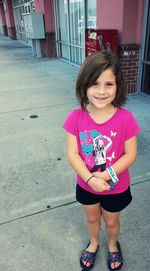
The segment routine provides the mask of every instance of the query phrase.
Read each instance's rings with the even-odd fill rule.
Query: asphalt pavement
[[[75,81],[79,68],[66,63],[59,59],[37,59],[32,54],[32,49],[19,41],[14,41],[0,34],[0,270],[11,271],[76,271],[81,270],[79,263],[79,256],[81,251],[88,242],[84,216],[81,206],[75,201],[75,175],[67,162],[65,150],[65,133],[62,128],[62,124],[68,112],[77,106],[74,91]],[[126,107],[133,112],[142,130],[138,137],[138,154],[137,161],[130,170],[131,174],[131,188],[133,196],[132,204],[122,212],[120,241],[124,258],[123,271],[150,271],[150,233],[150,214],[149,210],[150,200],[150,96],[140,94],[129,95]],[[103,223],[100,238],[101,245],[97,256],[94,271],[107,271],[106,259],[107,253],[107,242],[105,234],[104,224]]]

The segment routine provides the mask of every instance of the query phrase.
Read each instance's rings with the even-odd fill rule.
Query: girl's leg
[[[90,245],[85,249],[90,252],[95,252],[99,243],[99,239],[100,223],[100,219],[102,214],[101,209],[101,207],[99,203],[98,204],[90,205],[82,205],[84,209],[86,215],[87,225],[88,233],[89,235]],[[90,264],[87,262],[83,261],[83,264],[89,267]]]
[[[119,218],[120,216],[120,212],[114,212],[112,213],[107,211],[103,209],[103,218],[105,223],[106,231],[108,238],[108,248],[110,252],[117,252],[118,250],[116,244],[116,242],[118,238],[120,230],[120,222]],[[115,270],[115,268],[119,266],[121,264],[117,262],[115,263],[113,263],[111,267]]]

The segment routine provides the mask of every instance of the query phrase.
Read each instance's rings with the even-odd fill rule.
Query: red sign
[[[93,52],[100,51],[104,49],[113,51],[113,52],[117,53],[118,45],[118,31],[113,29],[86,29],[85,32],[85,40],[86,56],[90,55]]]

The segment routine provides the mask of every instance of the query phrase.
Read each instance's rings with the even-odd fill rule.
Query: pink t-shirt
[[[137,134],[140,130],[140,129],[132,113],[127,110],[122,108],[118,108],[114,114],[110,119],[105,122],[101,124],[97,124],[87,112],[81,109],[76,109],[70,112],[67,118],[64,123],[63,128],[68,132],[76,137],[78,146],[78,150],[80,155],[88,169],[92,172],[97,171],[102,171],[109,166],[113,165],[124,153],[124,145],[125,141],[131,138]],[[123,192],[128,189],[128,187],[130,184],[130,176],[128,170],[126,170],[118,176],[119,180],[115,186],[114,190],[104,191],[106,192],[96,192],[77,175],[77,183],[84,189],[95,194],[115,194]]]

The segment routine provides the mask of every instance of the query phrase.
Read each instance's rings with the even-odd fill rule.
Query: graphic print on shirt
[[[106,136],[95,130],[92,130],[90,131],[87,130],[83,132],[80,132],[79,137],[80,135],[81,148],[84,155],[84,160],[85,164],[89,166],[91,169],[90,171],[92,172],[100,170],[100,171],[104,171],[106,167],[106,160],[108,159],[110,163],[115,157],[115,152],[113,151],[111,155],[112,156],[107,157],[107,150],[110,150],[112,145],[112,141],[111,137],[116,137],[117,133],[112,131],[110,133],[110,137]]]

